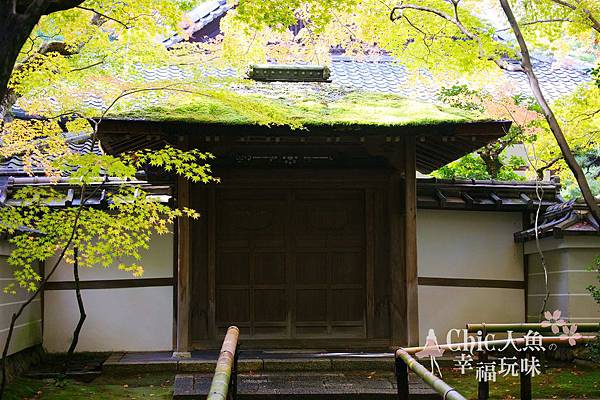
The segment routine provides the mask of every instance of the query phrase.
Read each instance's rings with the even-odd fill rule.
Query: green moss
[[[39,380],[24,378],[19,379],[9,385],[5,394],[5,400],[21,400],[25,399],[48,400],[93,399],[103,400],[146,399],[150,398],[167,400],[172,398],[172,387],[174,380],[174,374],[138,374],[121,376],[117,378],[109,376],[102,376],[91,383],[85,383],[72,380],[67,380],[59,384],[52,380]]]
[[[563,368],[556,368],[548,369],[542,374],[532,378],[532,394],[534,398],[600,398],[600,367],[585,367],[570,365]],[[457,370],[443,370],[443,380],[468,399],[477,399],[477,383],[474,370],[462,375]],[[514,399],[519,397],[520,393],[519,377],[505,376],[498,374],[497,381],[490,384],[490,398],[503,399]]]
[[[293,127],[321,125],[359,125],[382,126],[401,126],[490,120],[484,117],[461,110],[412,100],[395,95],[360,92],[336,92],[328,89],[323,93],[316,91],[305,93],[296,93],[289,89],[271,92],[265,91],[267,95],[245,91],[219,90],[212,90],[199,94],[179,94],[168,99],[159,106],[151,106],[133,111],[125,110],[109,116],[114,117],[155,121],[178,121],[235,125],[247,124],[266,125],[289,125]]]

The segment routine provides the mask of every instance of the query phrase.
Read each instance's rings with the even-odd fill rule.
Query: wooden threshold
[[[342,351],[342,350],[355,352],[360,351],[386,351],[392,349],[390,339],[297,339],[293,340],[287,339],[249,339],[242,336],[240,339],[240,344],[244,350],[255,349],[282,349],[325,350],[330,351],[337,350]],[[218,341],[208,340],[192,341],[192,347],[194,350],[219,349],[222,343],[221,337]]]

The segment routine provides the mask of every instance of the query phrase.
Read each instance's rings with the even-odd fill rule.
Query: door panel
[[[254,338],[286,339],[305,338],[365,337],[366,272],[365,245],[365,215],[364,190],[256,190],[217,190],[216,287],[216,328],[221,329],[230,324],[237,324],[245,335]]]

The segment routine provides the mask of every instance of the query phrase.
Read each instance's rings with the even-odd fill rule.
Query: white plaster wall
[[[156,287],[93,289],[82,290],[87,316],[76,351],[134,351],[171,350],[173,345],[173,286],[168,286]],[[44,326],[43,343],[48,352],[62,352],[67,350],[79,316],[74,290],[49,290],[45,292],[44,305]],[[173,234],[152,237],[149,249],[143,252],[138,264],[144,267],[144,275],[140,279],[173,277]],[[133,279],[132,274],[113,268],[81,269],[80,275],[81,281],[98,280]],[[50,281],[72,281],[72,268],[68,265],[62,264]]]
[[[16,323],[9,351],[9,355],[41,343],[42,341],[42,326],[41,303],[39,295],[24,311]],[[3,346],[6,340],[12,316],[29,296],[29,294],[21,289],[18,289],[16,295],[7,294],[0,290],[0,343]],[[7,241],[0,241],[0,289],[2,289],[14,281],[12,273],[13,269],[7,264],[7,259],[10,254],[11,248]]]
[[[600,307],[586,289],[589,285],[597,284],[597,272],[588,270],[595,258],[600,255],[600,237],[594,236],[567,236],[561,239],[550,237],[544,238],[540,242],[545,261],[548,277],[548,291],[549,295],[545,310],[560,310],[563,317],[568,319],[572,322],[596,322],[600,320]],[[526,244],[525,249],[529,259],[528,294],[528,321],[538,321],[546,293],[545,274],[534,240]]]
[[[81,333],[77,351],[148,351],[172,349],[173,311],[172,299],[173,295],[172,287],[150,287],[148,288],[104,289],[83,290],[82,295],[88,316]],[[63,352],[67,350],[79,316],[76,302],[73,291],[56,291],[48,291],[45,300],[45,315],[44,346],[48,352]]]
[[[423,345],[429,329],[434,329],[439,343],[446,343],[446,335],[450,329],[465,329],[467,323],[499,323],[522,322],[525,317],[525,295],[522,289],[456,287],[420,286],[418,290],[419,296],[419,330],[420,344]],[[457,341],[456,335],[452,340]]]
[[[512,234],[522,228],[522,217],[520,213],[446,210],[429,210],[419,209],[417,213],[418,275],[422,277],[523,281],[524,273],[522,245],[514,243]],[[446,342],[446,334],[451,329],[464,329],[467,323],[503,323],[525,321],[525,294],[523,289],[483,288],[444,286],[428,286],[420,285],[418,289],[420,343],[423,344],[429,329],[434,329],[440,342]]]
[[[433,210],[419,209],[417,215],[418,277],[468,278],[472,279],[523,280],[523,257],[522,246],[513,242],[513,233],[522,229],[522,213],[445,210]]]
[[[142,259],[134,262],[144,267],[144,275],[140,278],[160,278],[173,276],[173,255],[174,237],[173,234],[157,235],[151,238],[148,250],[141,251]],[[134,278],[131,273],[116,269],[116,265],[108,268],[101,267],[89,268],[80,268],[80,280],[99,280],[130,279]],[[64,262],[63,261],[49,281],[73,281],[73,276],[72,268]],[[54,265],[55,259],[50,259],[46,261],[46,273],[48,273],[51,267]],[[122,262],[133,262],[133,260],[123,259]]]

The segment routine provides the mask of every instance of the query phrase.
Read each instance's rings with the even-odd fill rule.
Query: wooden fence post
[[[398,400],[409,400],[409,391],[408,370],[408,366],[401,358],[396,356],[395,359],[395,372],[397,384],[398,396]]]
[[[236,346],[233,363],[230,381],[230,400],[237,400],[238,382],[238,370],[239,348],[239,342]]]
[[[479,379],[478,384],[478,400],[485,400],[489,399],[489,381],[485,379]],[[488,352],[484,349],[478,352],[478,359],[479,363],[484,364],[488,362]],[[485,365],[484,367],[483,366],[485,372]]]
[[[520,398],[523,400],[532,400],[531,376],[526,369],[523,368],[523,364],[521,364],[520,373]],[[530,360],[529,353],[530,352],[524,351],[520,353],[520,358]]]

